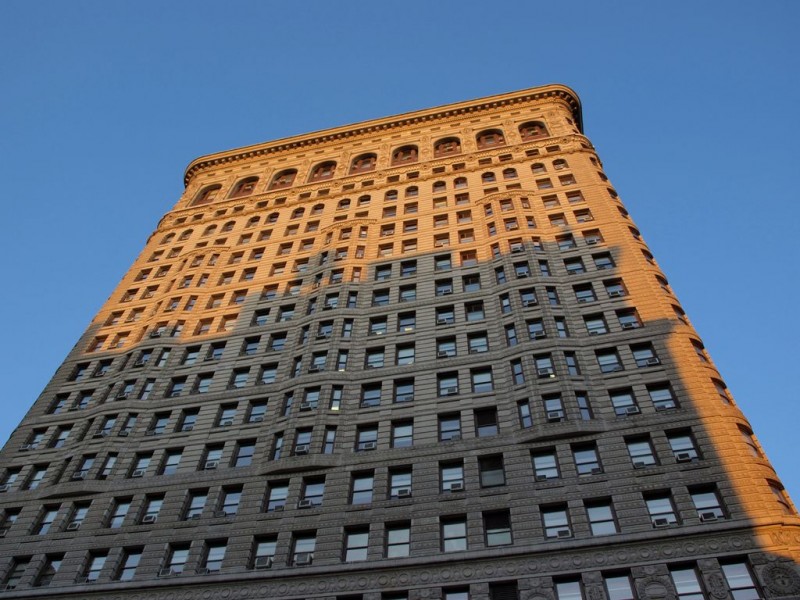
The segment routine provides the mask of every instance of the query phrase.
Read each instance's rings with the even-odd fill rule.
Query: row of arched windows
[[[486,149],[506,145],[506,140],[503,131],[499,129],[487,129],[476,134],[476,142],[478,149]],[[413,144],[401,146],[391,153],[391,166],[400,166],[417,162],[419,158],[419,147]],[[434,159],[459,154],[462,152],[461,141],[458,137],[446,137],[435,142],[433,148]],[[336,161],[328,160],[313,166],[307,179],[310,183],[327,180],[333,178],[338,166]],[[355,157],[351,162],[349,171],[350,175],[368,172],[377,168],[377,153],[365,153]],[[548,131],[543,123],[537,121],[525,123],[518,128],[522,141],[528,141],[549,136]],[[290,168],[281,171],[274,176],[268,186],[267,190],[277,190],[290,187],[295,183],[298,173],[298,169]],[[237,198],[248,196],[255,192],[260,177],[254,176],[238,181],[228,197]],[[222,188],[219,183],[202,188],[192,203],[193,206],[208,204],[219,198]]]

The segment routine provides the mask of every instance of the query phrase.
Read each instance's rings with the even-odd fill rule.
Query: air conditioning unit
[[[621,290],[613,290],[608,293],[609,297],[614,298],[624,297],[625,293]]]
[[[635,461],[632,466],[636,469],[646,468],[649,465],[645,462],[641,461]]]
[[[412,496],[412,490],[409,488],[403,488],[397,490],[396,495],[399,498],[407,498]]]
[[[413,394],[403,394],[396,396],[395,401],[395,402],[400,403],[405,402],[409,402],[414,400],[414,398]]]
[[[307,552],[303,552],[295,554],[294,561],[294,565],[310,565],[313,560],[313,555]]]
[[[539,339],[546,338],[546,332],[543,330],[538,331],[534,332],[533,337],[535,339]]]
[[[28,451],[35,448],[34,447],[34,446],[30,444],[24,444],[26,445],[22,445],[19,449],[19,451]]]
[[[448,351],[438,351],[437,354],[437,358],[446,358],[451,356],[450,352]]]
[[[201,513],[196,513],[191,515],[186,519],[189,520],[197,520],[201,519],[202,515]]]
[[[119,437],[126,437],[130,435],[130,430],[121,430],[118,434]]]
[[[488,350],[486,350],[479,348],[470,348],[469,350],[469,354],[475,354],[483,352]]]
[[[551,411],[547,412],[547,417],[548,421],[553,422],[562,421],[564,417],[563,411],[557,410],[559,411]]]
[[[675,454],[676,462],[689,462],[697,458],[691,454],[693,453],[687,452],[680,452]]]
[[[273,563],[273,558],[268,556],[266,557],[256,557],[254,561],[254,569],[268,569],[272,567]]]
[[[77,471],[72,474],[71,479],[74,480],[84,480],[86,477],[87,473],[84,471]]]
[[[453,291],[451,289],[442,290],[442,291],[440,295],[443,296],[448,295],[452,295]]]
[[[148,429],[150,430],[146,430],[144,434],[146,436],[152,436],[156,435],[156,430],[152,429]]]
[[[547,475],[543,474],[539,474],[535,476],[535,480],[538,481],[545,481],[549,479],[550,477]]]
[[[630,322],[626,322],[621,325],[622,329],[634,329],[639,327],[638,323]]]
[[[650,357],[652,358],[648,358],[645,362],[647,366],[656,366],[660,364],[660,359],[656,357]]]
[[[324,311],[331,310],[335,308],[333,305],[324,305],[322,310]]]
[[[448,317],[441,317],[437,318],[437,325],[442,325],[451,324],[453,321],[453,319]]]
[[[442,441],[460,441],[462,438],[461,434],[452,434],[444,440]]]
[[[602,468],[598,467],[593,467],[590,472],[593,476],[594,475],[602,474],[603,472]]]
[[[457,395],[458,393],[458,388],[456,387],[448,387],[442,389],[442,396],[446,396]]]
[[[715,512],[709,511],[707,512],[703,512],[699,514],[700,522],[713,522],[719,519],[718,515]]]
[[[131,477],[134,478],[139,478],[143,477],[145,473],[145,469],[137,469],[132,472]]]
[[[402,328],[402,332],[406,333],[415,331],[415,327],[413,326],[405,326]]]
[[[464,489],[464,483],[462,482],[454,482],[450,484],[449,491],[453,492],[456,491],[463,491]]]
[[[72,406],[68,408],[68,411],[71,412],[80,410],[80,407],[76,406]]]
[[[209,460],[205,462],[204,466],[204,470],[212,470],[216,469],[219,465],[219,461],[217,460]]]
[[[226,427],[226,426],[230,426],[233,424],[233,420],[231,419],[224,419],[219,422],[219,426]]]
[[[595,245],[599,243],[599,239],[595,238],[586,238],[586,240],[585,240],[587,245]]]
[[[249,421],[251,423],[259,423],[264,421],[264,417],[262,416],[252,416]]]
[[[194,425],[192,424],[186,424],[181,427],[181,431],[184,432],[188,432],[193,430],[194,429]]]
[[[16,584],[14,583],[8,583],[7,585],[6,583],[4,590],[6,591],[10,591],[16,589]]]
[[[537,369],[537,374],[539,378],[553,378],[556,376],[552,368],[543,368],[541,369]]]
[[[377,442],[366,442],[361,444],[360,449],[363,450],[375,450],[377,447]]]
[[[69,523],[66,528],[67,531],[77,531],[81,526],[81,522],[75,521],[70,523]]]
[[[535,306],[539,303],[538,302],[537,300],[527,300],[523,301],[523,307],[528,307]]]
[[[173,576],[177,574],[172,568],[161,568],[158,573],[158,577],[168,577]]]
[[[1,529],[0,530],[0,538],[4,538],[7,534],[9,530],[8,528],[3,528]]]
[[[142,521],[142,524],[151,524],[156,522],[157,520],[157,515],[153,514],[147,514],[142,517],[141,523]]]
[[[120,400],[125,399],[126,399],[129,397],[129,393],[123,392],[118,392],[120,393],[116,394],[115,398]]]
[[[529,277],[529,273],[525,272],[520,272],[522,273],[517,273],[517,278],[527,278]]]
[[[168,397],[173,398],[179,397],[181,395],[181,391],[179,390],[172,390],[168,395]]]
[[[572,537],[572,533],[570,529],[560,529],[562,530],[558,530],[557,535],[558,538],[570,538]]]
[[[149,334],[150,339],[151,338],[160,338],[162,334],[162,333],[158,331],[154,331]]]
[[[214,511],[214,517],[217,518],[223,518],[228,516],[228,513],[224,510]]]
[[[316,335],[316,339],[319,340],[324,340],[329,338],[330,336],[330,334],[328,334],[320,333]]]
[[[295,447],[295,455],[303,455],[308,454],[310,449],[308,444],[300,444]]]
[[[95,378],[104,376],[105,373],[101,371],[99,371],[92,374],[92,377],[96,377]]]
[[[593,301],[595,299],[593,298],[585,297],[581,297],[577,299],[579,303],[588,303]]]
[[[2,493],[7,492],[9,488],[9,484],[3,484],[1,485],[0,486],[0,493]]]
[[[629,406],[625,408],[625,413],[628,415],[640,414],[640,410],[638,406]]]
[[[666,518],[657,518],[652,520],[652,526],[655,528],[662,528],[667,527],[670,525],[670,521]]]
[[[215,360],[214,356],[207,356],[203,358],[204,363],[205,362],[209,362]]]
[[[300,509],[304,509],[313,507],[314,505],[313,501],[309,499],[303,499],[299,501],[298,502],[297,507]]]
[[[201,567],[202,568],[198,568],[195,570],[197,574],[202,575],[206,575],[210,573],[211,572],[210,569]]]
[[[314,407],[311,403],[307,402],[302,402],[299,407],[300,412],[301,411],[309,411],[313,409]]]
[[[524,250],[524,248],[520,247],[512,247],[511,250],[512,253],[522,253]]]
[[[268,512],[283,512],[285,509],[285,505],[281,504],[274,506],[270,508],[268,508]]]
[[[102,431],[95,433],[92,437],[95,439],[103,438],[108,436],[109,435],[109,431]]]
[[[89,579],[88,576],[77,576],[75,580],[76,583],[92,583],[97,580],[95,579]]]
[[[317,373],[321,371],[321,368],[318,366],[312,366],[308,368],[308,373]]]

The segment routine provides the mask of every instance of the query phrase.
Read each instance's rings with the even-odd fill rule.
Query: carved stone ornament
[[[728,594],[725,583],[721,574],[716,572],[710,574],[705,578],[711,595],[715,598],[725,599],[728,598]]]
[[[606,600],[605,594],[601,587],[593,586],[588,588],[587,593],[588,600]]]
[[[651,577],[638,581],[636,585],[641,598],[649,600],[675,600],[676,597],[671,585],[667,583],[665,579],[660,577]]]
[[[764,585],[776,596],[785,596],[793,598],[800,596],[800,575],[793,569],[787,566],[779,564],[766,566],[761,572],[761,578]]]

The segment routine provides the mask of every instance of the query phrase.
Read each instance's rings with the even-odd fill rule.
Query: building
[[[601,165],[582,129],[580,102],[568,87],[552,85],[375,120],[201,157],[186,168],[184,194],[151,235],[142,252],[0,454],[0,597],[152,599],[501,600],[800,598],[800,518]]]

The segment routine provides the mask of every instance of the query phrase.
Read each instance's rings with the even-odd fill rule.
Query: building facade
[[[800,518],[619,197],[582,129],[580,101],[568,87],[552,85],[385,118],[201,157],[185,172],[185,193],[159,224],[147,245],[0,453],[0,598],[423,600],[567,600],[800,598]]]

